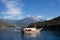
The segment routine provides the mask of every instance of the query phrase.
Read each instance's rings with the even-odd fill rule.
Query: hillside
[[[4,19],[0,19],[0,28],[3,27],[3,28],[8,27],[15,27],[15,25],[20,27],[23,26],[27,26],[32,23],[34,23],[38,21],[38,18],[36,21],[36,18],[30,17],[26,17],[26,18],[19,20],[14,20]]]
[[[59,16],[57,17],[56,17],[50,20],[42,22],[37,22],[36,24],[37,28],[44,27],[42,28],[49,29],[53,29],[51,30],[57,29],[55,30],[60,29],[60,16]],[[32,26],[31,27],[35,25],[33,24],[32,24],[28,26],[28,27]]]
[[[16,26],[13,24],[11,24],[1,19],[0,20],[0,28],[6,28],[11,27],[9,28],[13,27],[12,28]]]
[[[25,18],[16,22],[17,25],[26,26],[30,25],[29,24],[37,22],[37,20],[35,20],[35,19],[31,17],[26,17],[28,18]]]
[[[46,21],[39,21],[38,23],[38,18],[36,21],[36,19],[32,17],[28,17],[21,20],[4,20],[0,19],[0,28],[6,28],[10,27],[14,28],[12,27],[23,26],[34,27],[35,23],[36,23],[37,28],[41,28],[42,27],[46,29],[60,29],[60,16],[59,16],[57,17],[56,17],[50,20]]]

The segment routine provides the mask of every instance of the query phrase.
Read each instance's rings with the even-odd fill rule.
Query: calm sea
[[[16,32],[17,28],[16,30],[14,29],[15,30],[11,29],[0,29],[0,40],[60,40],[60,31],[53,31],[43,30],[36,34],[23,34],[19,31],[21,30],[17,31]]]

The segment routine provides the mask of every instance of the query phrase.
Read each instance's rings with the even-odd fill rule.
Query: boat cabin
[[[24,31],[32,31],[36,30],[36,28],[24,28]]]

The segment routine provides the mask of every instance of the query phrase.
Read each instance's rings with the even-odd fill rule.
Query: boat
[[[24,30],[24,33],[28,34],[26,33],[36,33],[40,32],[41,29],[31,28],[24,28],[23,32]]]
[[[43,28],[37,29],[36,28],[36,23],[34,28],[26,28],[28,27],[24,28],[23,27],[23,32],[26,34],[33,33],[37,33],[41,31],[42,29]]]

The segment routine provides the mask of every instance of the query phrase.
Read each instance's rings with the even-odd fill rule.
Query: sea
[[[48,30],[42,30],[38,33],[34,34],[23,34],[21,31],[21,29],[14,28],[16,29],[12,28],[7,28],[5,29],[0,29],[0,40],[60,40],[60,31],[56,31]]]

